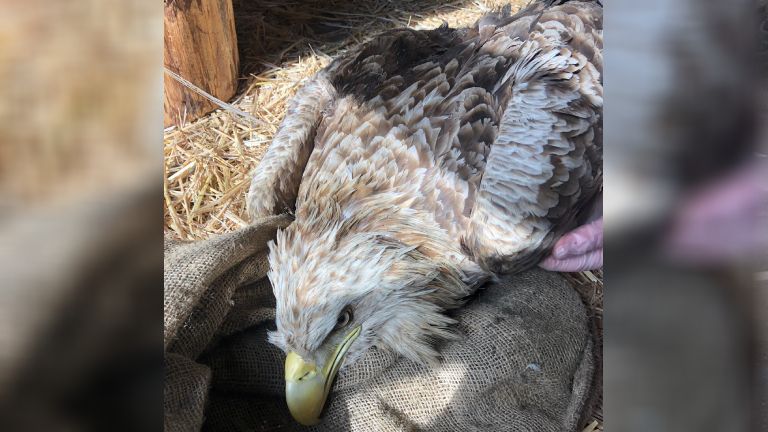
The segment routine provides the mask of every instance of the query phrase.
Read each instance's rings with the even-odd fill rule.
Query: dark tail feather
[[[546,7],[556,6],[557,5],[561,5],[567,3],[572,0],[532,0],[526,7],[530,6],[531,4],[538,3],[544,3]],[[602,1],[600,0],[592,0],[593,3],[596,3],[603,7]],[[582,1],[590,1],[588,0],[579,0]]]
[[[508,24],[524,16],[535,15],[541,16],[546,9],[567,3],[575,0],[531,0],[529,3],[512,16],[511,13],[511,4],[507,4],[501,9],[485,16],[478,20],[477,27],[481,27],[486,25],[503,26]],[[603,4],[601,0],[579,0],[577,1],[596,3],[602,8]],[[532,24],[532,27],[538,21],[538,17]]]
[[[477,27],[482,27],[488,25],[499,26],[506,22],[510,21],[511,15],[511,4],[507,4],[497,11],[492,12],[486,15],[479,19],[477,23]]]

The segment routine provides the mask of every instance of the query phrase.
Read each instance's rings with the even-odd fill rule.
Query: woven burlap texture
[[[166,350],[165,425],[167,431],[273,431],[311,430],[324,431],[577,431],[589,400],[594,369],[593,345],[586,310],[578,295],[560,275],[536,269],[504,279],[479,291],[464,307],[451,313],[457,319],[461,340],[441,345],[442,361],[438,367],[422,366],[380,350],[372,349],[355,364],[340,372],[321,423],[313,428],[301,427],[291,419],[284,402],[283,353],[266,341],[266,331],[274,326],[274,300],[267,277],[266,245],[277,229],[291,222],[287,216],[260,219],[248,228],[201,242],[185,243],[166,240],[165,275],[165,342]]]

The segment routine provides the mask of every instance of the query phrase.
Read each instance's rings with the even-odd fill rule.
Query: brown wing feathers
[[[571,226],[582,205],[593,197],[600,183],[602,90],[602,23],[600,7],[594,2],[547,2],[537,2],[512,17],[498,15],[481,19],[476,27],[467,29],[439,28],[431,31],[395,30],[384,34],[357,51],[336,61],[300,92],[253,181],[250,203],[255,215],[294,205],[300,182],[325,179],[340,167],[360,171],[364,165],[351,163],[377,154],[377,163],[387,166],[390,156],[407,181],[421,182],[420,196],[401,199],[434,216],[423,223],[436,223],[465,244],[475,261],[496,272],[512,271],[533,264],[560,233]],[[379,146],[387,136],[403,141],[401,146],[392,144],[387,157]],[[376,191],[353,178],[358,195]],[[400,187],[379,179],[376,190]]]

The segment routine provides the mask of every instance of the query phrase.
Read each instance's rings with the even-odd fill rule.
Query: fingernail
[[[556,271],[556,266],[559,261],[556,260],[551,257],[548,257],[542,261],[538,264],[539,266],[540,267],[546,270],[552,271]]]

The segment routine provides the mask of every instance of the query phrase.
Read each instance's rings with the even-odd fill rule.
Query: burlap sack
[[[586,311],[577,293],[557,274],[534,270],[507,279],[480,291],[465,307],[455,312],[463,339],[440,347],[444,358],[438,368],[424,367],[382,351],[370,350],[357,364],[340,372],[321,424],[312,428],[299,427],[288,414],[284,400],[283,353],[266,342],[266,330],[274,324],[274,300],[266,277],[265,241],[287,220],[273,218],[221,238],[193,244],[168,244],[166,263],[166,330],[168,353],[166,357],[166,429],[171,430],[234,430],[264,431],[281,430],[354,431],[573,431],[579,428],[589,400],[594,369],[593,346]],[[181,291],[199,300],[196,305],[189,297],[180,302],[185,308],[174,308]],[[175,285],[181,280],[192,281],[184,291]],[[202,270],[218,269],[216,274],[198,274]],[[182,318],[178,312],[195,304]]]
[[[287,226],[291,219],[285,215],[261,220],[245,229],[200,242],[188,243],[165,239],[164,250],[164,328],[165,364],[165,396],[164,407],[166,431],[193,431],[201,428],[210,380],[210,372],[207,367],[195,361],[205,348],[216,340],[217,335],[233,305],[233,295],[236,288],[255,281],[264,280],[268,269],[266,255],[268,241],[273,238],[278,228]]]

